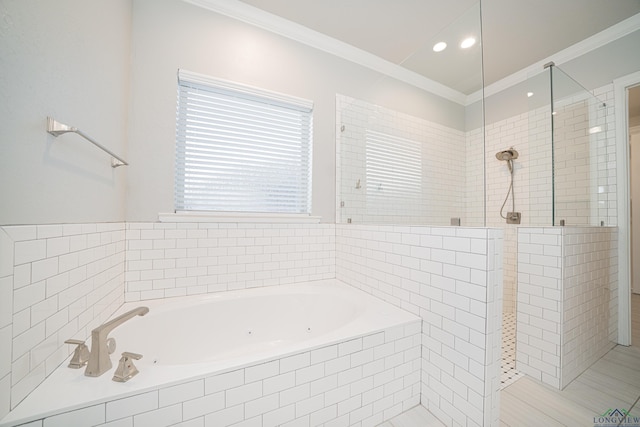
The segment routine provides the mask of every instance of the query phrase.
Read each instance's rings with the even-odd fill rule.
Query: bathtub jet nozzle
[[[109,355],[115,351],[115,340],[108,337],[109,333],[118,326],[130,319],[136,316],[144,316],[149,312],[149,308],[143,306],[134,309],[115,318],[94,329],[91,336],[91,349],[88,363],[85,372],[85,376],[98,377],[113,367]]]

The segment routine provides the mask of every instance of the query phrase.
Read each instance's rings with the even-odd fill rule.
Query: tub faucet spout
[[[111,320],[94,329],[91,335],[91,347],[89,359],[85,371],[86,376],[98,377],[111,368],[112,364],[109,356],[115,349],[115,345],[113,340],[108,338],[109,333],[118,326],[130,319],[136,316],[143,316],[149,312],[149,307],[138,307]]]

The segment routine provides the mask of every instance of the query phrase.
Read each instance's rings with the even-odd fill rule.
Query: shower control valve
[[[508,212],[507,215],[507,224],[520,224],[521,222],[521,212]]]

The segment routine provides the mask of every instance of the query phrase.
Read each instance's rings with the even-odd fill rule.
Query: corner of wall
[[[13,241],[2,226],[0,229],[0,420],[10,411],[11,371],[12,338],[13,288],[13,266],[14,262],[13,249]]]
[[[93,223],[89,224],[72,224],[9,226],[0,228],[0,391],[0,416],[4,416],[15,407],[67,358],[72,350],[63,342],[70,338],[86,339],[92,329],[104,321],[123,303],[124,287],[125,236],[123,223]]]

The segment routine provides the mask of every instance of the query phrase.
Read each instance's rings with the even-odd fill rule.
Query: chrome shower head
[[[518,153],[512,146],[510,149],[502,151],[496,153],[496,158],[501,161],[507,161],[514,160],[518,158]]]

